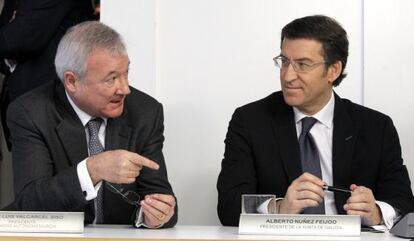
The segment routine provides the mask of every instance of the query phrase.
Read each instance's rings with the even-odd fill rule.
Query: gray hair
[[[86,71],[86,60],[94,49],[105,49],[110,53],[116,55],[127,55],[126,48],[121,36],[118,32],[106,25],[97,21],[87,21],[69,28],[59,43],[55,59],[55,66],[57,74],[62,82],[64,79],[64,72],[69,71],[74,72],[81,80],[85,77]]]

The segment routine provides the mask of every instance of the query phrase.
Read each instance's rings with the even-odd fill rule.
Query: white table
[[[74,241],[81,240],[104,240],[102,239],[127,241],[138,240],[152,241],[171,240],[193,240],[197,241],[204,240],[289,240],[348,240],[353,241],[357,240],[366,241],[395,241],[408,240],[396,237],[388,233],[372,233],[362,232],[360,237],[345,237],[323,236],[290,236],[248,235],[238,235],[238,228],[234,227],[210,226],[196,226],[180,225],[170,229],[148,230],[150,229],[136,229],[131,226],[121,225],[90,225],[85,227],[84,234],[78,234],[30,233],[0,233],[0,240],[16,241],[25,240],[25,241],[70,240]]]

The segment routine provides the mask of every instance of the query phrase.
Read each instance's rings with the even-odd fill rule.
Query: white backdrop
[[[412,66],[414,50],[414,19],[412,13],[414,9],[414,1],[408,0],[401,0],[397,1],[389,0],[381,0],[380,3],[376,0],[365,0],[365,48],[364,46],[365,66],[364,76],[365,82],[365,88],[364,92],[365,100],[365,105],[381,111],[391,116],[396,126],[399,133],[403,156],[408,167],[413,187],[414,173],[414,98],[413,94],[414,78]]]
[[[350,41],[350,54],[347,68],[348,76],[336,91],[341,95],[359,103],[378,109],[392,116],[400,133],[406,162],[414,168],[414,152],[409,153],[409,138],[414,136],[410,123],[414,121],[413,98],[408,96],[409,86],[413,86],[409,80],[408,71],[411,56],[406,46],[414,45],[413,37],[405,37],[408,31],[414,32],[405,26],[411,22],[398,27],[404,19],[409,17],[414,4],[407,0],[398,5],[392,0],[347,1],[331,0],[170,0],[122,0],[122,4],[114,0],[102,0],[102,21],[118,30],[125,38],[132,61],[130,75],[131,84],[157,98],[164,105],[166,136],[164,152],[166,158],[170,179],[179,202],[179,223],[207,225],[219,223],[216,213],[217,197],[216,182],[224,149],[224,140],[229,119],[236,107],[266,96],[272,92],[280,89],[278,71],[273,65],[272,58],[279,54],[281,28],[293,19],[312,14],[324,14],[336,18],[347,30]],[[396,47],[395,35],[401,38],[406,45]],[[390,87],[400,94],[396,99],[392,94],[388,84],[392,81],[396,82]],[[403,103],[405,110],[399,110],[391,103]],[[384,39],[383,25],[388,29]],[[384,50],[384,56],[378,56],[380,50]],[[394,11],[387,11],[391,4]]]

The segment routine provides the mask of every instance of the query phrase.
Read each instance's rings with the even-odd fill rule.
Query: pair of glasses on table
[[[128,190],[124,190],[124,187],[121,185],[116,184],[112,184],[109,182],[105,182],[104,185],[107,189],[113,193],[120,195],[124,201],[131,205],[137,206],[139,205],[140,197],[135,191]]]

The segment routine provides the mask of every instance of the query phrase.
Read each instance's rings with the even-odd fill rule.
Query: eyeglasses
[[[323,61],[315,63],[306,60],[302,60],[296,61],[292,60],[292,61],[280,55],[278,56],[273,58],[274,61],[276,66],[280,68],[281,70],[287,68],[291,63],[293,68],[297,73],[305,73],[310,71],[316,68],[318,65],[326,63],[326,61]]]
[[[136,192],[132,191],[129,190],[124,192],[124,187],[121,186],[123,185],[113,184],[109,183],[111,182],[106,182],[105,181],[104,186],[113,193],[121,195],[123,199],[124,200],[128,203],[132,205],[137,206],[139,205],[140,197]],[[119,188],[117,188],[113,185],[115,185]]]

